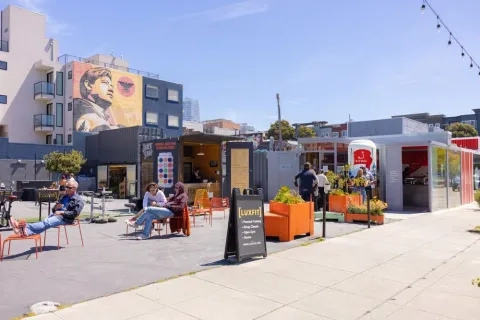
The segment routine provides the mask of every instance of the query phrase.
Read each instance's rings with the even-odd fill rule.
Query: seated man
[[[10,224],[16,234],[20,234],[24,236],[29,236],[41,233],[51,228],[74,223],[75,219],[79,216],[84,206],[84,201],[76,192],[79,184],[74,180],[69,180],[65,186],[66,194],[62,196],[52,209],[52,213],[45,219],[39,222],[23,225],[12,217],[10,219]]]
[[[129,225],[135,228],[137,228],[142,225],[145,224],[142,234],[137,240],[144,240],[149,238],[153,220],[160,220],[168,218],[175,216],[183,216],[183,211],[187,205],[188,199],[183,183],[177,182],[175,185],[175,195],[166,203],[164,207],[159,207],[149,206],[141,216],[134,222],[128,222]]]

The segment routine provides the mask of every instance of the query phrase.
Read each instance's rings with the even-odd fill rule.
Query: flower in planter
[[[286,186],[284,186],[280,188],[280,189],[277,193],[273,201],[280,203],[289,204],[294,204],[303,203],[305,202],[298,193],[294,190],[293,190]]]

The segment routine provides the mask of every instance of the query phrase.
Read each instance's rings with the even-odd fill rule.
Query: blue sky
[[[421,0],[256,0],[241,2],[230,0],[139,0],[132,2],[49,0],[0,0],[3,5],[11,2],[46,14],[49,22],[48,35],[59,39],[61,54],[88,56],[96,52],[109,53],[113,50],[129,61],[130,67],[160,74],[160,78],[184,84],[184,95],[200,100],[202,120],[222,117],[254,125],[259,129],[267,129],[276,116],[276,92],[281,94],[282,117],[292,122],[327,121],[331,123],[346,122],[350,113],[353,120],[363,120],[385,118],[395,114],[426,112],[453,115],[471,112],[471,108],[479,108],[480,82],[479,70],[469,71],[469,61],[461,59],[459,46],[447,47],[448,35],[446,31],[436,32],[436,17],[430,11],[420,14]],[[480,64],[480,21],[477,14],[480,10],[480,0],[429,0],[432,5],[474,58]]]

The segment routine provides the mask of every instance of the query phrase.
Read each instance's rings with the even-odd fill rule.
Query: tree
[[[44,156],[44,158],[46,165],[46,169],[51,172],[62,173],[70,173],[77,174],[81,170],[81,166],[86,162],[81,152],[74,150],[70,151],[72,152],[64,153],[56,151],[50,153]]]
[[[463,123],[454,123],[449,125],[446,129],[446,130],[451,132],[453,138],[470,137],[474,137],[478,136],[478,132],[472,125]]]
[[[315,137],[316,135],[316,133],[313,128],[305,126],[299,126],[298,129],[298,138],[304,138]]]
[[[284,141],[289,140],[291,140],[295,138],[295,129],[291,126],[289,122],[285,120],[281,120],[281,126],[282,138]],[[275,122],[271,124],[269,129],[267,132],[267,138],[269,138],[273,136],[275,140],[279,140],[279,132],[278,121]]]

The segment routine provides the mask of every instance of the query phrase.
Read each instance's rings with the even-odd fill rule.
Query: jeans
[[[68,224],[63,220],[62,216],[55,216],[55,215],[47,218],[42,221],[34,223],[27,224],[26,228],[27,234],[28,236],[36,234],[39,234],[51,228],[56,227]]]
[[[142,236],[143,238],[147,238],[150,236],[150,232],[152,227],[152,220],[159,220],[172,217],[175,214],[167,208],[159,207],[147,207],[144,213],[136,220],[136,224],[139,225],[145,224],[143,229]]]
[[[365,187],[354,187],[354,192],[359,192],[362,198],[362,203],[365,203],[366,201],[367,196],[366,195],[366,191]]]

